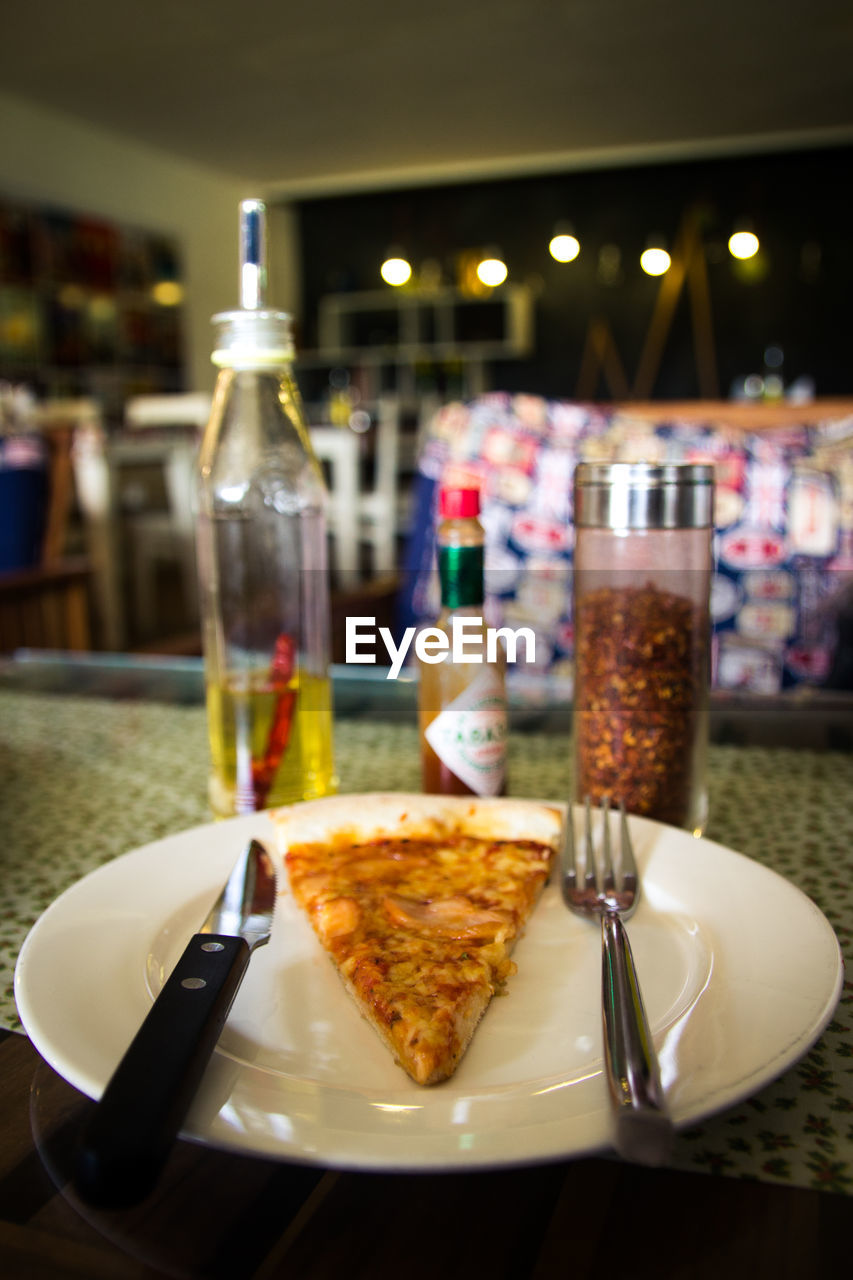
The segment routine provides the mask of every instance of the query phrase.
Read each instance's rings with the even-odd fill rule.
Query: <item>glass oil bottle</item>
[[[241,308],[213,316],[216,337],[213,361],[219,370],[209,422],[200,449],[199,515],[197,537],[210,761],[209,797],[214,814],[221,818],[325,795],[335,789],[329,657],[329,605],[324,480],[311,444],[292,370],[293,352],[288,315],[265,307],[266,260],[265,208],[259,200],[241,204]]]

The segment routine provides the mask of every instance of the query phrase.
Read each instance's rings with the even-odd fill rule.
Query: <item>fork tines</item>
[[[614,865],[610,816],[612,811],[609,796],[602,796],[599,807],[601,839],[596,843],[591,797],[587,795],[584,801],[584,832],[583,883],[584,895],[606,897],[615,891],[618,877],[620,890],[637,894],[638,876],[624,802],[619,800],[620,830],[618,862]],[[566,890],[577,890],[579,872],[573,820],[570,809],[565,826],[563,869],[564,886]]]

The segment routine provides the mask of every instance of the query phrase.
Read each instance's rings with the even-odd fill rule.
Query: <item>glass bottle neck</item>
[[[482,545],[439,547],[438,560],[442,608],[449,609],[482,605],[484,600],[484,549]]]

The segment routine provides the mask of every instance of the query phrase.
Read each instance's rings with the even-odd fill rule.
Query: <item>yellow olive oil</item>
[[[329,677],[298,672],[283,686],[272,681],[262,672],[250,677],[230,678],[223,683],[207,683],[207,708],[212,767],[209,788],[211,806],[218,819],[334,793],[338,782],[334,772],[331,685]]]

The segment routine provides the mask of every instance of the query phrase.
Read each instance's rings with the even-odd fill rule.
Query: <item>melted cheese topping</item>
[[[548,846],[530,841],[499,841],[456,835],[433,840],[382,839],[357,845],[345,840],[291,846],[285,857],[294,896],[309,915],[317,935],[373,1019],[393,1043],[403,1066],[421,1083],[450,1074],[470,1036],[471,1026],[493,993],[515,969],[508,952],[526,920],[548,873],[552,851]]]

